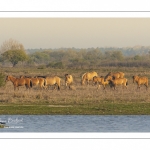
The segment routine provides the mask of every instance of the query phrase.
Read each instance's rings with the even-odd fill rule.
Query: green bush
[[[0,72],[0,87],[4,86],[5,84],[5,77],[4,73]]]
[[[39,65],[37,69],[45,69],[47,67],[44,65]]]
[[[61,62],[55,62],[57,63],[52,62],[48,64],[47,67],[57,68],[62,69],[64,68],[64,64]]]

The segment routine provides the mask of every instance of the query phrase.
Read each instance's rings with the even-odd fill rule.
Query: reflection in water
[[[150,116],[146,115],[137,116],[131,115],[128,116],[124,115],[108,115],[104,116],[98,115],[0,115],[0,122],[4,122],[6,123],[6,127],[4,128],[0,128],[0,132],[150,132],[149,123],[150,125]]]

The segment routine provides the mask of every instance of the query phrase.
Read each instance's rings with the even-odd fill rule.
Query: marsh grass
[[[24,74],[32,76],[39,75],[57,75],[62,78],[61,91],[53,90],[53,87],[51,87],[47,90],[41,90],[37,87],[34,87],[30,90],[26,90],[25,87],[20,87],[18,91],[14,91],[13,86],[11,82],[7,82],[6,85],[0,88],[0,114],[150,114],[150,88],[146,92],[146,88],[142,85],[141,90],[137,90],[137,85],[132,83],[132,75],[141,73],[142,74],[143,72],[141,68],[138,70],[137,68],[131,69],[123,68],[125,69],[118,71],[124,71],[126,78],[128,78],[128,84],[129,84],[127,89],[123,89],[118,85],[116,90],[111,89],[108,85],[104,91],[102,86],[97,90],[97,86],[88,85],[90,86],[81,86],[81,76],[83,72],[87,72],[87,70],[53,70],[42,69],[42,73],[40,69],[24,69],[17,68],[13,70],[12,69],[8,70],[6,67],[5,73],[14,75],[18,76]],[[72,74],[75,80],[74,84],[71,86],[71,90],[65,87],[64,78],[64,73],[68,73]],[[103,68],[97,71],[99,75],[103,75],[104,76],[109,72]],[[147,70],[147,76],[150,76],[150,72]],[[126,73],[124,70],[128,70]],[[117,70],[116,67],[114,70]]]

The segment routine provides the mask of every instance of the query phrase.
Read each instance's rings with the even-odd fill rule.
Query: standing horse
[[[32,84],[31,79],[27,78],[17,78],[13,76],[7,76],[6,79],[6,81],[11,81],[12,82],[14,86],[14,90],[16,90],[17,87],[19,91],[19,86],[26,86],[26,89],[30,89],[32,86]]]
[[[58,86],[58,90],[60,90],[60,86],[61,78],[57,77],[59,76],[55,76],[53,77],[46,77],[45,80],[45,86],[49,86],[56,85]],[[56,88],[55,86],[54,90]]]
[[[133,83],[136,82],[138,86],[136,87],[139,89],[140,89],[140,85],[143,84],[146,86],[146,91],[148,88],[148,78],[144,76],[140,77],[141,76],[136,76],[136,75],[132,77],[133,79]]]
[[[29,78],[30,78],[33,86],[39,86],[41,90],[42,89],[43,89],[45,85],[45,78],[39,77],[33,77],[35,78],[32,77],[27,77]],[[24,76],[23,76],[20,76],[20,78],[28,78]]]
[[[66,88],[68,85],[70,90],[71,89],[70,85],[73,84],[73,79],[72,75],[66,74],[65,75],[65,82]]]
[[[95,76],[93,77],[93,81],[96,85],[98,83],[97,91],[100,87],[100,85],[103,85],[103,89],[105,89],[105,87],[108,83],[109,85],[109,81],[104,81],[104,77],[103,76],[99,77]]]
[[[115,91],[116,87],[116,85],[124,85],[122,86],[127,88],[128,82],[129,81],[125,78],[115,78],[114,80],[112,76],[108,76],[106,81],[109,81],[112,87],[113,86]]]
[[[124,73],[122,72],[118,72],[114,73],[110,72],[105,76],[105,80],[107,80],[108,76],[112,76],[114,78],[112,79],[120,78],[124,78]]]
[[[88,72],[83,74],[82,77],[81,84],[84,85],[85,83],[85,81],[87,81],[87,85],[89,85],[89,81],[93,81],[93,77],[96,76],[98,76],[97,72],[93,72],[95,71],[91,72]]]

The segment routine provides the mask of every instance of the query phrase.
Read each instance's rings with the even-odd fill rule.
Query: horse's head
[[[5,82],[10,81],[11,80],[11,76],[6,76]]]
[[[5,82],[10,81],[14,82],[16,79],[14,76],[9,75],[5,77],[7,78],[6,79]]]
[[[71,78],[72,77],[68,74],[65,74],[65,80],[67,80]]]
[[[97,78],[97,76],[94,76],[93,78],[93,82],[95,82]]]
[[[107,81],[111,81],[113,79],[112,76],[109,75],[105,77],[104,79],[105,83]]]
[[[69,75],[67,74],[65,74],[65,77]]]
[[[132,76],[133,82],[133,83],[138,80],[138,76]]]
[[[93,79],[93,85],[96,85],[97,83],[97,76],[94,76]]]

